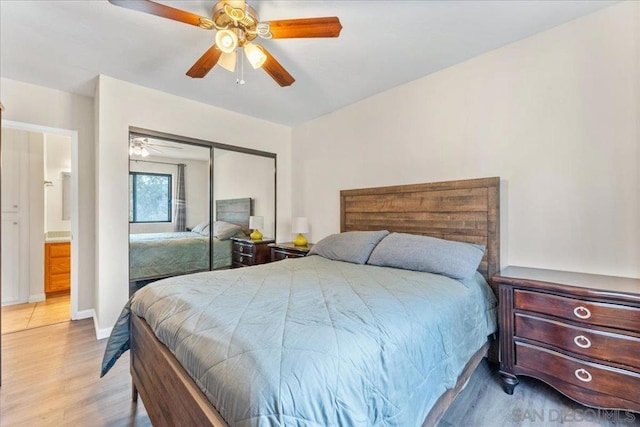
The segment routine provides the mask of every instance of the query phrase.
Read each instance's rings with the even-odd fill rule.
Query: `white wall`
[[[311,241],[339,231],[339,190],[354,188],[495,176],[503,179],[502,218],[502,264],[508,264],[636,277],[640,277],[640,10],[640,2],[624,2],[488,53],[299,126],[293,130],[292,216],[308,216],[312,228]]]
[[[45,232],[54,231],[70,231],[71,227],[70,220],[63,220],[63,172],[71,172],[71,139],[64,135],[46,134],[44,146],[45,158],[45,174],[44,179],[51,182],[53,184],[45,187],[45,222],[44,228]]]
[[[264,216],[264,228],[260,230],[265,237],[274,237],[274,204],[275,196],[274,179],[275,161],[271,158],[220,149],[214,149],[214,200],[222,200],[248,197],[253,199],[253,216]],[[251,173],[238,173],[239,168]]]
[[[28,172],[28,211],[29,223],[27,232],[28,237],[29,256],[27,260],[29,268],[28,274],[29,280],[29,302],[45,300],[44,289],[44,221],[45,216],[44,177],[44,155],[45,133],[28,132],[29,137],[28,160],[29,165]]]
[[[94,248],[95,242],[94,211],[94,121],[93,100],[90,98],[7,79],[0,77],[0,100],[5,108],[2,114],[2,119],[11,121],[61,129],[74,130],[78,132],[78,156],[79,168],[78,172],[79,212],[79,234],[74,242],[79,248],[78,263],[78,311],[89,310],[94,307]]]
[[[130,126],[183,136],[277,153],[279,170],[278,181],[278,228],[283,229],[279,223],[289,224],[291,192],[290,168],[291,152],[291,128],[256,119],[104,76],[100,76],[95,98],[97,118],[96,163],[97,176],[96,189],[97,204],[100,208],[97,212],[97,285],[96,304],[98,336],[102,336],[111,328],[128,297],[128,181],[128,134]]]
[[[174,200],[177,193],[177,163],[185,164],[185,187],[187,226],[191,228],[201,222],[208,221],[209,217],[208,207],[209,193],[209,149],[202,147],[203,154],[207,157],[207,161],[148,156],[142,161],[130,161],[130,171],[168,174],[172,175],[172,181]],[[131,223],[129,228],[131,234],[173,232],[175,224],[175,202],[172,207],[172,223]],[[155,161],[163,163],[149,163],[145,160]]]

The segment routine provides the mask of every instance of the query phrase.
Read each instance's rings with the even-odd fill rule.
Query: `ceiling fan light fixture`
[[[237,54],[235,50],[234,52],[230,53],[223,53],[220,57],[218,61],[218,65],[219,65],[227,70],[231,72],[235,71],[237,59]]]
[[[266,61],[267,57],[263,50],[259,46],[249,42],[247,42],[244,47],[245,53],[247,58],[251,64],[254,69],[260,68]]]
[[[150,155],[149,151],[144,147],[143,146],[140,150],[140,154],[142,157],[146,157]]]
[[[203,29],[209,30],[213,28],[215,24],[211,19],[200,17],[199,21],[198,26],[199,27]]]
[[[233,31],[229,30],[219,30],[216,34],[215,40],[218,47],[221,51],[225,53],[229,53],[234,52],[238,44],[238,37]]]
[[[244,19],[245,17],[245,13],[241,8],[237,7],[233,7],[231,3],[226,3],[224,6],[224,11],[229,17],[235,21],[240,21]]]
[[[266,39],[270,39],[272,38],[272,34],[270,31],[270,27],[269,23],[265,22],[262,22],[257,24],[256,31],[258,35],[262,38]]]

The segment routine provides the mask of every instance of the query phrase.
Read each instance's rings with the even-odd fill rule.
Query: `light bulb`
[[[233,52],[236,48],[238,43],[238,39],[236,34],[230,30],[219,30],[216,34],[215,41],[216,39],[216,44],[221,51],[225,53],[229,53]]]

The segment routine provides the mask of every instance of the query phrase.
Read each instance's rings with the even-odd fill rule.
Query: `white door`
[[[20,184],[21,153],[24,149],[20,146],[26,146],[28,141],[26,132],[21,132],[2,130],[2,183],[1,192],[2,196],[1,205],[1,209],[3,213],[18,213],[20,206]]]
[[[2,305],[22,302],[20,292],[20,225],[19,220],[10,218],[6,219],[2,218],[2,230],[1,242],[2,264]]]

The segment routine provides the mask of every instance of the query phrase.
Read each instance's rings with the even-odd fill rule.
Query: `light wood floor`
[[[3,427],[20,426],[151,426],[140,399],[137,405],[131,402],[131,382],[129,374],[129,353],[125,353],[107,376],[99,378],[100,366],[106,340],[97,341],[92,319],[76,320],[13,333],[2,336],[2,385],[0,389],[0,423]]]
[[[100,380],[99,371],[106,340],[96,341],[92,319],[66,322],[8,334],[2,337],[2,386],[0,390],[0,423],[3,427],[22,426],[151,426],[141,399],[135,405],[131,400],[131,381],[129,373],[129,352],[125,353],[108,374]],[[597,416],[597,412],[588,409],[563,396],[544,384],[534,379],[522,378],[513,396],[506,395],[501,389],[496,367],[485,360],[473,374],[467,386],[450,407],[437,427],[560,426],[615,426],[619,427],[640,426],[640,414],[635,414],[633,422],[613,422]],[[584,421],[591,415],[591,421]]]
[[[53,324],[70,320],[70,294],[66,294],[50,297],[44,301],[35,303],[19,304],[2,307],[1,312],[2,319],[1,330],[2,334]]]

